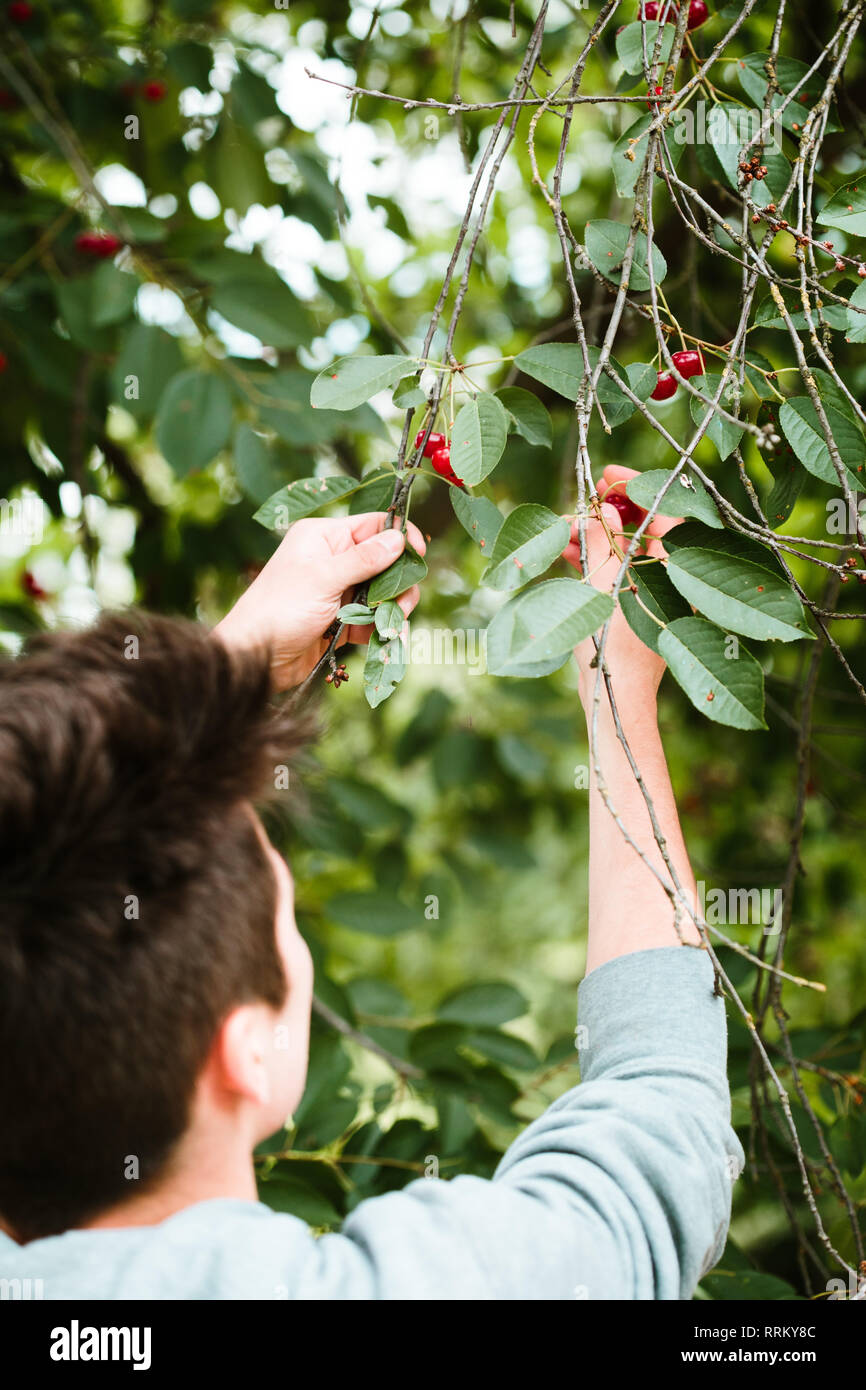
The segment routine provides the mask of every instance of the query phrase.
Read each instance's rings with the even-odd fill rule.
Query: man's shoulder
[[[259,1202],[222,1198],[192,1204],[158,1224],[104,1229],[76,1230],[21,1246],[5,1238],[0,1241],[0,1278],[9,1298],[30,1297],[50,1299],[276,1299],[292,1297],[292,1277],[300,1277],[308,1259],[315,1254],[315,1240],[307,1224],[291,1214],[275,1212]]]

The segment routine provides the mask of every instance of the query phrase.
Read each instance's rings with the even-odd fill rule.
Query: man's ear
[[[273,1024],[267,1009],[262,1004],[249,1004],[236,1007],[223,1021],[213,1044],[209,1061],[212,1083],[218,1092],[228,1097],[239,1097],[260,1105],[267,1105],[271,1099],[271,1079],[267,1060],[272,1046]]]

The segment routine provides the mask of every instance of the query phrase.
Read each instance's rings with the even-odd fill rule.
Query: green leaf
[[[745,648],[712,623],[697,617],[684,617],[673,622],[659,636],[658,647],[674,677],[697,709],[713,721],[744,730],[766,728],[763,715],[764,701],[764,679],[760,665]],[[728,655],[736,649],[736,656]]]
[[[490,551],[504,522],[504,518],[495,505],[488,498],[472,496],[460,489],[452,487],[449,491],[453,509],[458,520],[465,530],[477,543],[480,549]]]
[[[723,525],[716,506],[703,484],[684,468],[676,480],[659,502],[656,511],[663,515],[695,518],[714,528],[720,529]],[[649,470],[626,482],[626,492],[629,498],[648,511],[655,496],[670,477],[673,470]]]
[[[515,364],[522,372],[552,389],[569,400],[575,401],[584,375],[584,368],[582,352],[578,344],[557,342],[537,345],[526,349],[515,357]]]
[[[773,372],[773,364],[760,353],[752,349],[747,349],[745,355],[745,376],[755,394],[763,401],[771,401],[775,399],[773,391],[765,376],[756,368],[761,367],[764,372]]]
[[[423,1027],[413,1032],[410,1041],[410,1058],[415,1065],[425,1070],[463,1075],[468,1069],[460,1054],[459,1048],[465,1044],[467,1033],[462,1025],[451,1023],[439,1023]]]
[[[721,103],[713,107],[707,118],[706,131],[707,140],[726,180],[732,188],[737,189],[740,174],[739,165],[743,146],[748,144],[760,125],[760,113],[751,108],[734,103]],[[751,183],[750,188],[754,201],[762,205],[781,196],[790,175],[790,164],[781,152],[766,148],[762,160],[768,170],[764,179]],[[773,138],[771,128],[767,143]]]
[[[658,21],[647,20],[633,22],[626,25],[616,37],[616,51],[625,71],[631,74],[641,74],[645,72],[644,63],[644,33],[647,66],[651,67],[660,26],[663,31],[660,49],[660,65],[658,71],[661,72],[670,55],[675,34],[675,26],[671,24],[659,25]]]
[[[407,542],[403,551],[387,570],[376,576],[368,587],[367,600],[371,606],[389,599],[395,598],[422,580],[427,575],[427,566],[423,558]]]
[[[411,813],[402,805],[368,782],[348,776],[328,775],[328,793],[343,816],[366,831],[376,831],[385,830],[392,833],[405,833],[411,824]]]
[[[508,428],[508,413],[500,400],[492,395],[483,393],[465,404],[456,415],[451,438],[451,462],[454,472],[468,486],[475,486],[491,473],[498,463],[505,448]]]
[[[764,508],[770,527],[775,530],[787,521],[792,512],[806,479],[806,473],[799,461],[791,456],[772,457],[767,453],[763,459],[774,476],[774,485],[767,498]]]
[[[207,371],[187,370],[175,377],[163,394],[155,422],[156,439],[161,452],[177,474],[182,477],[194,470],[205,466],[228,442],[233,412],[232,398],[224,381],[215,374]]]
[[[766,52],[759,52],[737,60],[737,75],[744,90],[762,114],[768,85],[765,63],[770,55]],[[776,78],[782,94],[775,92],[771,99],[771,110],[775,113],[776,109],[784,103],[786,95],[798,86],[809,71],[807,64],[782,54],[776,56],[775,65]],[[784,129],[793,132],[796,125],[801,131],[811,109],[817,99],[823,85],[818,78],[813,78],[811,88],[808,81],[797,97],[788,103],[781,117]],[[838,124],[831,120],[827,130],[839,129]]]
[[[838,478],[815,406],[808,396],[790,398],[780,409],[779,420],[784,436],[807,471],[824,481],[838,486]],[[828,404],[823,404],[825,415],[840,458],[849,471],[852,485],[859,488],[863,480],[861,476],[866,456],[866,442],[862,433],[850,418]]]
[[[720,531],[710,529],[696,521],[687,521],[666,533],[664,540],[665,549],[670,552],[682,548],[701,548],[741,558],[771,570],[781,577],[785,577],[783,569],[778,559],[768,547],[727,527]]]
[[[312,477],[300,479],[280,489],[265,501],[254,515],[254,519],[262,525],[279,533],[284,533],[293,522],[316,511],[323,506],[343,498],[359,489],[362,483],[356,479],[339,475],[325,478]]]
[[[626,364],[626,376],[632,391],[642,402],[646,402],[650,397],[657,384],[657,369],[652,363],[642,363],[638,362]]]
[[[341,607],[337,614],[338,621],[345,625],[367,625],[372,623],[374,619],[374,612],[365,604],[351,602]]]
[[[655,116],[655,111],[649,111],[627,129],[615,144],[611,158],[611,162],[618,194],[623,198],[633,198],[636,180],[642,168],[647,152],[647,131]],[[666,139],[665,146],[659,140],[658,155],[668,164],[666,149],[674,168],[678,165],[684,153],[689,126],[684,112],[678,111],[673,113],[663,129]],[[629,152],[634,154],[634,161],[628,158]]]
[[[467,1035],[465,1044],[489,1060],[510,1069],[529,1071],[535,1070],[539,1065],[537,1056],[527,1042],[522,1039],[493,1028],[475,1029]]]
[[[582,350],[578,344],[560,343],[548,343],[529,348],[515,358],[515,362],[524,373],[538,380],[569,400],[576,401],[584,378],[584,362]],[[633,414],[635,407],[618,388],[615,380],[603,371],[598,380],[597,391],[608,421],[612,428],[622,423]],[[649,364],[632,364],[625,370],[614,357],[609,360],[612,369],[621,380],[627,381],[634,393],[642,400],[646,400],[657,383],[656,370]],[[589,345],[588,353],[591,369],[596,369],[601,349]]]
[[[821,225],[840,229],[849,235],[857,237],[866,236],[866,168],[836,192],[825,205],[817,217],[817,222]]]
[[[393,497],[395,482],[395,473],[392,468],[371,469],[363,478],[361,486],[356,493],[352,495],[349,506],[350,515],[371,511],[386,511]]]
[[[271,369],[253,370],[248,364],[245,368],[257,391],[271,404],[260,404],[257,412],[260,425],[269,427],[285,442],[294,447],[305,448],[331,442],[338,434],[350,432],[377,435],[385,440],[389,437],[383,422],[370,405],[363,404],[349,411],[317,409],[310,406],[311,385],[314,379],[309,372],[286,368],[275,371]]]
[[[613,612],[614,604],[609,594],[604,594],[582,581],[563,578],[545,581],[508,600],[489,625],[487,647],[488,670],[491,674],[503,676],[546,674],[564,664],[575,644],[597,630]]]
[[[516,431],[532,445],[552,447],[552,422],[548,411],[535,395],[525,389],[517,387],[505,387],[495,393],[512,417]]]
[[[435,1013],[440,1020],[482,1027],[496,1027],[523,1015],[529,1010],[527,1000],[517,989],[506,983],[486,982],[462,988],[451,993],[442,1000]]]
[[[620,592],[619,599],[623,613],[631,628],[650,649],[658,652],[658,641],[662,628],[644,611],[638,599],[665,624],[691,615],[691,608],[671,583],[664,565],[660,563],[643,563],[630,566],[629,580],[636,585],[638,592],[637,596],[624,587]]]
[[[392,398],[395,406],[401,409],[408,409],[417,407],[425,403],[427,399],[425,393],[420,387],[420,374],[416,373],[409,378],[402,381],[394,390]]]
[[[260,434],[247,422],[243,422],[236,428],[233,444],[233,452],[236,475],[245,493],[261,504],[271,496],[279,485],[280,471],[272,459],[268,440]]]
[[[391,639],[381,637],[377,631],[371,635],[368,645],[363,677],[365,698],[371,708],[375,708],[389,698],[406,673],[406,648],[399,637]]]
[[[99,326],[94,322],[95,302],[95,272],[65,280],[56,285],[55,290],[58,310],[73,343],[94,352],[110,353],[113,338],[111,327],[104,325]]]
[[[857,343],[866,342],[866,281],[863,281],[850,297],[847,313],[847,341]]]
[[[399,355],[353,356],[338,359],[315,378],[310,391],[310,401],[313,407],[344,411],[359,406],[380,391],[391,387],[399,380],[417,371],[417,359]]]
[[[754,327],[762,327],[787,331],[787,325],[772,296],[767,296],[757,307],[754,318]],[[846,331],[848,323],[846,306],[837,304],[825,304],[822,311],[824,321],[835,331]],[[795,301],[791,292],[783,293],[783,298],[793,327],[800,331],[807,329],[805,313],[796,307],[799,300]],[[817,315],[813,312],[811,317],[814,324],[818,325]]]
[[[500,529],[490,556],[490,565],[482,576],[481,583],[494,589],[507,590],[516,589],[543,573],[561,554],[568,542],[570,534],[570,523],[546,508],[535,504],[525,504],[517,507],[509,515]]]
[[[281,115],[276,105],[276,91],[265,78],[252,70],[247,64],[240,62],[231,84],[230,99],[232,114],[246,126],[253,128],[261,122]]]
[[[379,604],[375,611],[375,627],[380,638],[384,641],[399,637],[402,632],[406,622],[405,616],[397,603],[391,599]]]
[[[136,322],[130,325],[123,338],[119,355],[113,371],[114,399],[137,420],[151,419],[158,406],[161,395],[169,382],[183,367],[183,358],[176,339],[157,327]]]
[[[713,413],[705,435],[713,442],[722,460],[726,459],[739,444],[744,432],[743,427],[734,425],[716,413]],[[693,385],[706,396],[714,399],[722,379],[722,373],[708,373],[693,377]],[[692,418],[695,424],[701,425],[711,408],[695,397],[690,395],[689,401]],[[719,404],[735,414],[735,408],[732,402],[726,400],[729,387],[725,387]],[[728,386],[736,380],[731,376]]]
[[[229,280],[218,285],[211,294],[210,307],[235,326],[255,336],[265,344],[278,349],[289,349],[308,342],[314,333],[312,321],[306,307],[275,272],[267,281],[259,274],[246,279]]]
[[[396,935],[420,925],[423,914],[402,902],[391,893],[381,892],[344,892],[334,896],[324,906],[323,911],[328,919],[350,929],[368,934],[388,937]]]
[[[253,204],[260,203],[266,208],[280,196],[266,172],[263,149],[255,136],[234,120],[224,119],[219,122],[215,135],[204,145],[205,179],[214,190],[223,206],[234,209],[242,217]]]
[[[728,632],[735,632],[761,641],[776,640],[787,642],[812,636],[805,625],[805,616],[801,602],[786,580],[770,570],[739,557],[697,548],[677,548],[667,562],[668,575],[679,592],[703,614]]]
[[[287,1177],[270,1177],[259,1182],[258,1193],[259,1200],[274,1211],[294,1215],[316,1228],[338,1226],[342,1219],[333,1205],[320,1193],[310,1186],[295,1178]]]
[[[847,416],[859,429],[858,420],[854,406],[828,371],[818,367],[810,366],[810,372],[815,382],[822,402],[825,406],[829,405],[842,414]]]
[[[623,224],[607,219],[598,219],[585,224],[585,247],[590,260],[599,272],[615,284],[619,284],[622,277],[616,273],[622,265],[629,239],[629,228]],[[645,233],[637,232],[635,239],[629,282],[630,288],[637,293],[650,289],[650,280],[647,268],[647,238]],[[659,248],[653,244],[652,253],[653,274],[656,284],[660,284],[666,276],[667,264]]]
[[[751,1270],[726,1271],[717,1268],[702,1279],[700,1287],[716,1300],[753,1301],[801,1301],[799,1296],[791,1285],[778,1277]]]
[[[788,444],[783,443],[761,451],[761,459],[774,478],[774,484],[764,504],[764,510],[770,526],[775,530],[787,520],[795,505],[807,477],[806,472]],[[772,426],[774,432],[778,433],[779,427],[775,404],[762,402],[757,415],[757,424],[761,427]]]
[[[91,321],[94,327],[103,327],[121,322],[129,318],[132,313],[140,283],[136,275],[119,269],[113,263],[104,263],[94,273],[92,279],[92,304]]]

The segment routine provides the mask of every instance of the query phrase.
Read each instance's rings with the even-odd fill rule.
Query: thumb
[[[372,578],[389,567],[405,547],[405,536],[402,530],[395,528],[382,531],[347,550],[334,555],[331,571],[337,589],[344,590],[350,586]]]

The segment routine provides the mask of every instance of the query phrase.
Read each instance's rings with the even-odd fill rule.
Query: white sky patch
[[[508,220],[508,250],[511,263],[511,275],[513,280],[524,288],[533,289],[546,288],[551,282],[550,263],[550,248],[544,230],[535,223],[518,224],[512,229],[513,213]]]
[[[120,164],[106,165],[94,174],[94,183],[98,190],[109,203],[120,206],[145,207],[147,203],[146,189],[140,178]]]
[[[221,203],[213,189],[206,183],[200,181],[192,184],[188,191],[188,201],[195,216],[203,220],[211,220],[217,217],[221,211]]]
[[[80,515],[82,502],[81,490],[76,482],[68,480],[60,483],[58,492],[61,508],[66,517],[74,519]]]
[[[213,90],[207,93],[202,93],[198,88],[190,87],[185,89],[180,93],[179,103],[181,114],[188,118],[217,115],[222,109],[224,104],[222,94],[218,91]]]
[[[453,23],[463,18],[469,7],[469,0],[430,0],[430,11],[438,19],[444,22],[448,21]]]
[[[174,291],[152,284],[145,284],[139,289],[136,299],[136,305],[138,316],[143,323],[162,327],[175,334],[187,336],[197,336],[197,329],[187,313],[180,298]]]
[[[296,294],[305,299],[313,298],[318,291],[312,267],[319,263],[325,243],[314,227],[293,216],[282,217],[270,227],[263,245],[263,252],[266,258],[279,272]]]
[[[297,128],[310,132],[316,131],[325,126],[344,126],[348,123],[349,105],[346,92],[340,88],[309,78],[304,70],[306,66],[323,77],[344,83],[353,83],[354,71],[335,58],[321,59],[312,49],[296,48],[285,55],[279,67],[275,67],[270,76],[277,89],[277,104]]]
[[[148,210],[155,216],[164,219],[170,218],[176,212],[178,205],[177,199],[173,194],[167,193],[152,198],[148,206]]]
[[[326,339],[322,337],[317,337],[312,340],[308,347],[302,346],[298,349],[298,360],[301,366],[309,370],[317,372],[333,360],[334,354]]]
[[[370,325],[367,319],[358,314],[348,318],[336,320],[330,324],[326,332],[325,337],[329,347],[336,357],[353,354],[362,341],[369,335]]]
[[[467,353],[461,359],[473,381],[482,386],[488,385],[491,377],[494,373],[501,371],[501,364],[502,349],[493,344],[478,344]],[[476,367],[476,363],[484,364]]]
[[[260,359],[264,351],[264,344],[254,335],[238,328],[232,324],[215,310],[209,310],[207,314],[207,322],[225,346],[230,355],[248,359]]]

